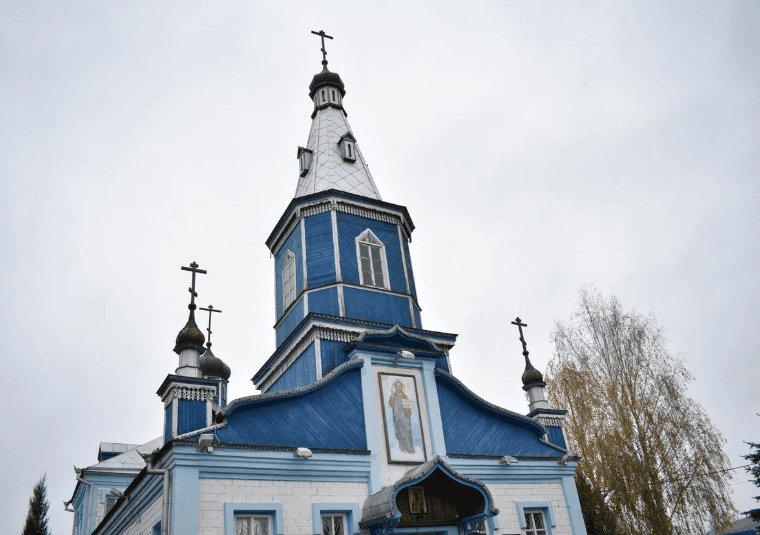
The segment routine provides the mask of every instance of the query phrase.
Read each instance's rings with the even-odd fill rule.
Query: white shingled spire
[[[308,170],[299,180],[295,196],[296,198],[331,189],[343,191],[370,198],[381,200],[379,192],[374,182],[359,146],[360,140],[351,129],[342,106],[342,81],[339,86],[328,82],[319,85],[320,89],[313,90],[312,94],[315,104],[315,110],[307,147],[312,153]],[[345,133],[351,133],[358,141],[351,146],[351,158],[345,158],[339,142]],[[328,73],[338,77],[325,68],[322,74]],[[321,104],[321,99],[325,99],[325,104]]]

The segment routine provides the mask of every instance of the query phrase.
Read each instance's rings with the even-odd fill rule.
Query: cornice
[[[265,243],[272,253],[276,254],[282,241],[301,218],[332,210],[353,213],[352,210],[366,210],[361,215],[372,218],[397,218],[407,236],[411,241],[411,234],[415,227],[406,207],[334,189],[295,198],[290,202]],[[380,219],[392,222],[392,219]]]
[[[286,338],[250,380],[256,385],[262,384],[273,368],[280,365],[284,355],[290,355],[298,341],[304,336],[308,335],[308,329],[313,328],[311,324],[346,332],[359,333],[366,329],[378,329],[385,330],[393,327],[394,325],[312,312],[308,314],[293,330],[290,335]],[[446,353],[454,346],[458,335],[449,333],[404,327],[405,331],[428,339]],[[322,319],[323,322],[315,323]]]

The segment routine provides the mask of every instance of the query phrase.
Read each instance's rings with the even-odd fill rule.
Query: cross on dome
[[[312,34],[319,35],[321,38],[321,50],[323,57],[322,63],[325,67],[328,63],[326,58],[326,54],[325,43],[324,39],[327,38],[332,40],[334,38],[328,35],[322,30],[318,31],[320,32],[311,31]]]

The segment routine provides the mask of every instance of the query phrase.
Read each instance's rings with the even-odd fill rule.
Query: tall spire
[[[295,196],[296,198],[331,189],[343,191],[370,198],[381,200],[379,192],[371,175],[354,133],[349,125],[342,101],[345,94],[345,87],[339,75],[328,70],[324,38],[333,39],[323,31],[317,32],[311,31],[322,38],[323,70],[314,76],[309,86],[310,96],[314,104],[311,129],[306,147],[299,147],[297,155],[300,162],[300,176]]]

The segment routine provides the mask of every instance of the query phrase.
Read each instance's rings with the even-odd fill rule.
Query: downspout
[[[161,535],[168,535],[168,527],[169,505],[170,505],[169,498],[169,469],[157,469],[153,467],[153,459],[152,455],[147,460],[146,475],[153,475],[162,476],[163,480],[162,514],[161,529]]]
[[[91,532],[90,526],[91,522],[92,510],[92,500],[94,492],[94,484],[83,479],[80,475],[83,473],[83,469],[78,469],[74,467],[76,475],[76,480],[88,486],[89,488],[89,494],[87,516],[87,528],[86,533],[89,535]]]

